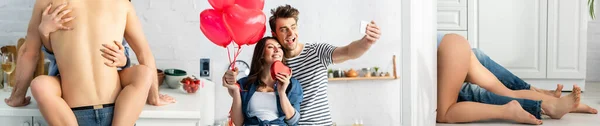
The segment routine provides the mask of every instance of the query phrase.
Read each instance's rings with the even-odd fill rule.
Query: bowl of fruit
[[[182,89],[188,93],[195,93],[197,92],[199,88],[203,88],[204,87],[204,83],[200,80],[194,76],[190,77],[183,78],[180,82],[182,86],[183,85]]]
[[[187,72],[183,70],[177,69],[168,69],[164,70],[166,84],[167,84],[169,88],[176,89],[181,87],[182,85],[180,82],[182,79],[188,77]]]

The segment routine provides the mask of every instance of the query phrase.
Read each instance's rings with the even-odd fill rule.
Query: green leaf
[[[595,20],[595,16],[594,3],[595,0],[588,0],[589,9],[589,13],[592,19]]]

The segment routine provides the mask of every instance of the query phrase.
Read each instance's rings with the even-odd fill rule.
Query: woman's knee
[[[436,122],[441,123],[450,123],[447,118],[446,119],[445,113],[442,113],[438,112],[436,118]]]
[[[149,67],[145,65],[137,65],[135,69],[137,71],[135,72],[137,76],[136,76],[138,81],[140,85],[138,86],[144,86],[142,87],[147,88],[149,89],[152,84],[152,83],[156,82],[153,80],[156,79],[156,70]]]
[[[56,93],[56,89],[60,90],[60,88],[55,88],[56,84],[52,84],[55,83],[57,83],[55,78],[51,76],[42,75],[35,78],[31,81],[31,85],[30,85],[32,92],[33,95],[45,93],[52,94]]]
[[[446,34],[442,39],[440,44],[440,48],[442,48],[446,46],[454,47],[465,48],[470,50],[471,49],[469,44],[468,40],[466,40],[463,36],[456,34]]]

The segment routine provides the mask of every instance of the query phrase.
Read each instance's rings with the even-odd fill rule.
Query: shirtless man
[[[62,126],[98,124],[105,125],[133,125],[139,116],[145,102],[150,86],[149,81],[158,81],[154,78],[140,79],[129,82],[120,82],[116,67],[105,66],[106,59],[101,56],[102,44],[112,44],[116,40],[122,40],[123,34],[137,55],[140,64],[138,69],[146,69],[145,71],[155,73],[154,69],[156,69],[153,57],[141,29],[138,19],[132,6],[128,1],[120,0],[73,0],[69,1],[63,0],[37,0],[29,26],[26,41],[20,50],[17,69],[17,87],[28,87],[32,79],[32,71],[40,53],[41,46],[50,47],[54,53],[61,72],[60,78],[47,76],[38,76],[32,83],[38,80],[55,80],[43,84],[31,85],[33,94],[39,105],[40,110],[49,124]],[[66,8],[73,9],[72,13],[67,14],[68,17],[78,17],[72,21],[64,24],[75,29],[68,31],[57,31],[50,35],[51,41],[61,43],[50,43],[42,40],[37,28],[40,22],[42,11],[50,4],[58,5],[69,2]],[[23,96],[27,92],[22,90],[13,92],[17,94],[22,94],[21,99],[28,99]],[[112,119],[113,111],[117,112]]]

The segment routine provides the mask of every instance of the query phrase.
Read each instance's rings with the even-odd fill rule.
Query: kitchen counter
[[[206,122],[197,122],[201,124],[212,124],[214,121],[213,117],[214,111],[214,84],[208,80],[203,80],[205,83],[205,87],[199,89],[199,91],[193,94],[188,94],[181,89],[174,89],[166,88],[164,84],[160,89],[160,94],[166,94],[175,98],[178,102],[162,106],[145,105],[140,115],[140,120],[145,119],[179,120],[194,120],[199,121],[201,117],[207,117]],[[38,117],[42,117],[36,102],[32,97],[31,104],[21,107],[9,107],[3,100],[0,104],[0,117],[22,117],[27,116]],[[5,92],[4,90],[0,90],[0,98],[4,99],[10,97],[10,92]],[[32,96],[30,90],[27,96]]]

